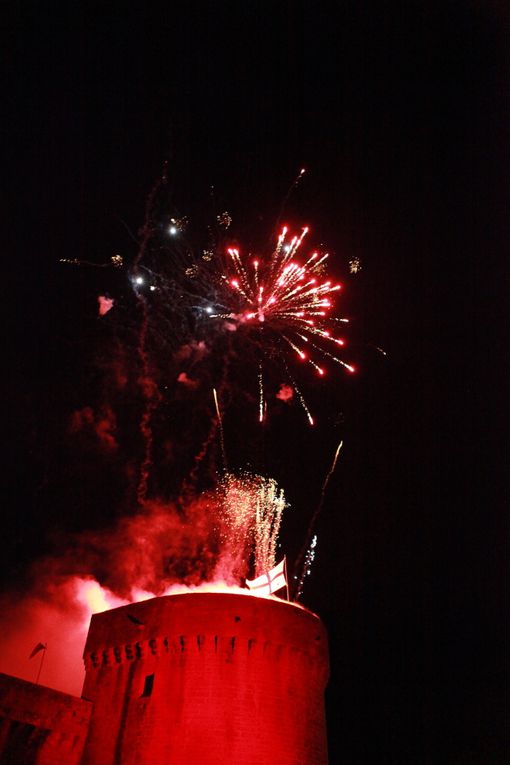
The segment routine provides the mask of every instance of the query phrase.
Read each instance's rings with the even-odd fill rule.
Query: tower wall
[[[277,762],[281,765],[325,765],[327,758],[324,706],[324,690],[328,674],[327,634],[319,618],[306,610],[279,600],[223,593],[194,593],[156,598],[93,616],[85,650],[86,677],[82,696],[95,704],[84,755],[83,765],[255,765]]]
[[[91,705],[82,699],[11,676],[0,674],[0,763],[11,765],[79,765],[80,763],[91,712]]]

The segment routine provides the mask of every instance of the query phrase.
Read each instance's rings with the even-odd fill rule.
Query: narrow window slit
[[[152,694],[154,683],[154,679],[155,675],[154,674],[147,675],[145,678],[143,691],[140,698],[152,696]]]

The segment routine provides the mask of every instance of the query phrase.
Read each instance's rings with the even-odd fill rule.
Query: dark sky
[[[129,261],[136,252],[122,221],[135,233],[143,220],[145,198],[167,159],[173,203],[195,222],[205,217],[212,184],[219,204],[249,236],[268,236],[287,188],[301,166],[310,170],[290,203],[295,220],[307,222],[337,256],[339,275],[346,274],[349,258],[360,257],[363,270],[347,280],[345,303],[352,320],[350,335],[360,374],[320,393],[312,390],[324,423],[312,436],[302,424],[283,420],[267,435],[267,456],[295,509],[283,538],[295,556],[336,444],[341,436],[346,443],[319,525],[319,553],[304,601],[325,619],[330,631],[332,674],[328,699],[331,763],[508,763],[508,662],[506,648],[509,525],[503,509],[506,388],[504,380],[504,254],[508,236],[508,13],[503,3],[433,2],[216,2],[178,3],[18,3],[4,7],[4,66],[1,199],[7,334],[4,365],[5,476],[3,580],[9,587],[38,555],[47,551],[55,531],[87,528],[75,488],[58,488],[59,420],[86,403],[93,374],[80,360],[95,339],[95,298],[102,273],[64,268],[58,260],[71,257],[102,263],[118,251]],[[104,502],[91,514],[93,524],[110,511]]]

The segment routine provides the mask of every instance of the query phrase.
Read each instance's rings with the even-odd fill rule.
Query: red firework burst
[[[253,326],[280,338],[285,346],[298,356],[300,360],[311,365],[320,377],[326,373],[325,367],[317,362],[329,358],[351,373],[355,371],[354,367],[337,356],[338,348],[344,346],[344,340],[331,329],[333,323],[349,321],[331,316],[334,296],[342,287],[323,277],[328,253],[313,252],[302,263],[298,262],[300,248],[309,228],[304,228],[299,236],[287,240],[288,228],[284,227],[279,236],[275,248],[266,262],[254,258],[251,262],[244,261],[238,248],[227,248],[228,258],[222,278],[227,286],[227,303],[230,295],[236,304],[235,310],[221,313],[211,313],[211,317],[233,320],[248,327]],[[259,375],[260,401],[259,420],[264,418],[264,399],[261,368]],[[296,391],[312,425],[313,420],[302,395],[294,382]]]

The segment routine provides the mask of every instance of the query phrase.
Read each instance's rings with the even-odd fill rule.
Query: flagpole
[[[41,659],[37,676],[36,680],[36,684],[39,684],[39,681],[45,656],[47,648],[46,644],[43,649],[42,652]]]

